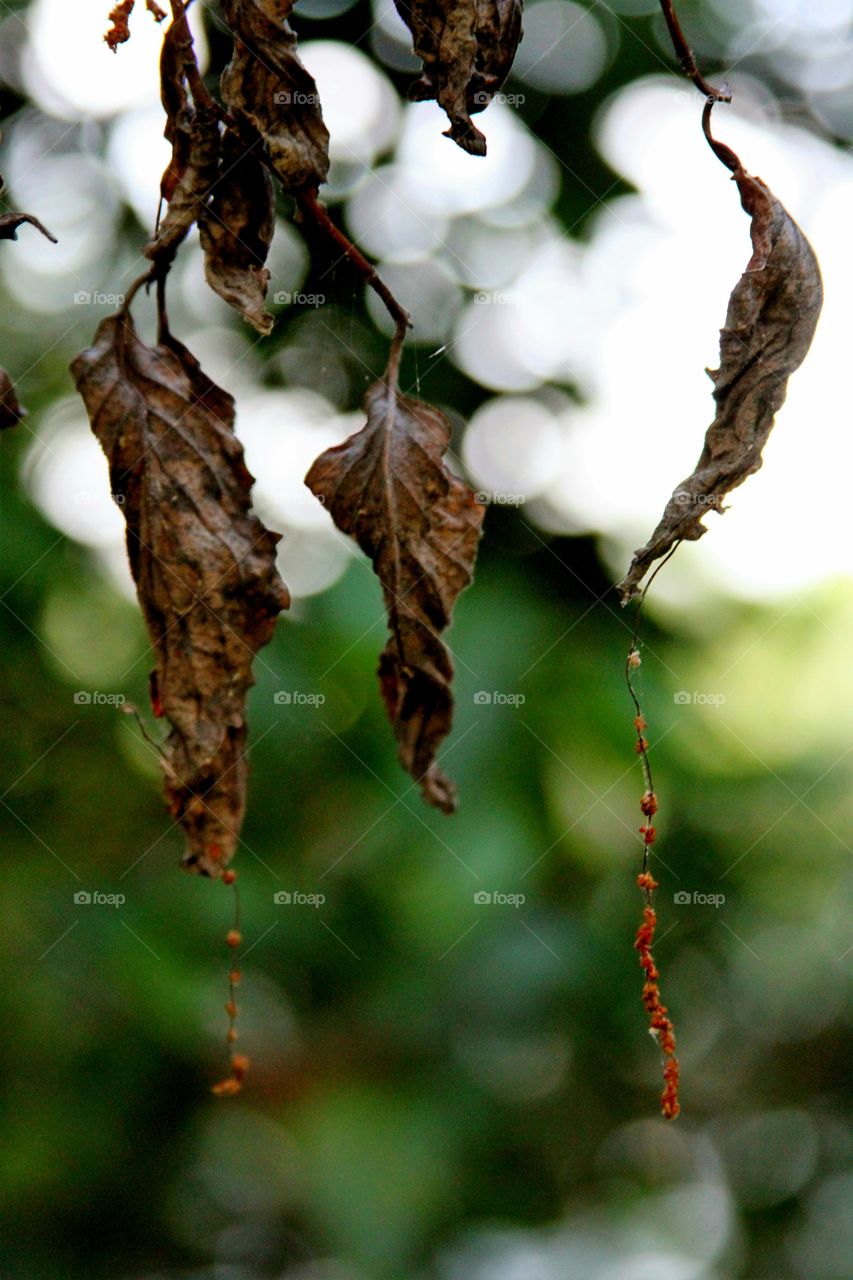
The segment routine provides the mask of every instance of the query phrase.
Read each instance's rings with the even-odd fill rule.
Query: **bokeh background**
[[[711,0],[681,5],[683,22],[708,73],[730,82],[735,105],[717,108],[716,129],[776,191],[812,237],[825,270],[827,302],[812,356],[793,382],[764,464],[700,544],[681,547],[649,599],[640,678],[660,796],[658,963],[680,1042],[684,1115],[672,1126],[659,1119],[660,1058],[646,1031],[637,955],[640,777],[622,668],[632,625],[611,586],[694,460],[712,410],[708,380],[728,295],[749,255],[748,226],[730,182],[700,138],[698,95],[677,77],[655,0],[533,0],[513,77],[483,117],[490,155],[478,162],[453,148],[436,107],[404,103],[415,63],[390,0],[298,0],[294,19],[332,131],[328,203],[415,315],[403,383],[446,409],[455,425],[453,462],[490,500],[476,584],[461,600],[452,634],[459,707],[443,758],[461,788],[461,810],[451,821],[426,809],[398,765],[373,678],[385,630],[378,584],[301,483],[312,457],[358,425],[362,394],[383,366],[388,323],[348,267],[283,205],[272,260],[275,334],[259,342],[205,286],[197,241],[184,246],[170,284],[173,329],[234,395],[261,514],[285,535],[280,562],[295,603],[259,660],[251,705],[251,801],[239,856],[246,940],[240,1036],[254,1067],[240,1099],[216,1103],[208,1087],[224,1070],[227,891],[178,871],[182,840],[162,809],[157,755],[116,702],[145,706],[149,653],[124,562],[122,521],[66,366],[139,272],[165,154],[155,66],[160,34],[138,1],[131,42],[112,57],[102,42],[108,0],[5,0],[0,10],[0,98],[6,206],[35,212],[60,239],[53,247],[27,228],[0,248],[0,353],[31,415],[0,441],[3,875],[2,1276],[38,1280],[838,1280],[853,1275],[851,1137],[843,1100],[849,1082],[853,780],[850,298],[853,293],[853,0]],[[215,3],[195,4],[194,22],[205,71],[214,84],[229,47]],[[75,902],[78,893],[121,896],[120,905]]]

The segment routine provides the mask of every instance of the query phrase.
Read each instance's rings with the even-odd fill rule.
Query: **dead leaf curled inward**
[[[472,122],[471,115],[484,110],[504,82],[511,69],[522,34],[522,0],[394,0],[395,7],[412,34],[414,52],[423,62],[422,76],[410,87],[409,96],[416,101],[436,99],[448,116],[450,128],[444,133],[470,154],[486,155],[486,139]]]
[[[271,162],[286,192],[294,195],[307,188],[315,189],[327,179],[329,134],[324,124],[316,84],[297,56],[297,39],[288,21],[294,0],[223,0],[223,15],[234,36],[233,56],[222,74],[221,89],[224,102],[238,124],[240,135],[247,141],[260,134]]]
[[[78,355],[71,368],[96,435],[109,462],[112,491],[122,498],[130,563],[155,655],[151,699],[172,725],[164,751],[167,799],[187,838],[186,868],[217,877],[234,854],[245,807],[247,767],[245,706],[254,655],[272,636],[278,612],[290,602],[274,564],[279,535],[268,531],[250,511],[252,479],[244,463],[242,448],[233,431],[233,398],[210,381],[191,354],[164,329],[156,348],[141,342],[128,313],[121,313],[101,323],[92,347]]]
[[[213,187],[209,205],[203,206],[199,216],[199,231],[205,258],[205,277],[210,287],[241,314],[244,319],[263,335],[270,334],[274,318],[265,311],[264,306],[270,272],[264,265],[272,241],[275,225],[275,204],[272,182],[259,154],[246,148],[240,138],[230,129],[222,137],[219,171]]]
[[[211,101],[193,102],[187,80],[188,68],[197,69],[191,34],[186,20],[182,18],[171,24],[164,38],[160,61],[161,99],[166,115],[164,135],[172,147],[170,159],[161,179],[161,196],[169,203],[165,216],[160,222],[154,237],[144,249],[144,255],[163,271],[168,270],[180,244],[200,215],[219,172],[220,144],[219,112]]]
[[[436,752],[452,726],[452,661],[441,636],[450,623],[458,595],[470,583],[484,512],[468,485],[448,471],[443,460],[451,435],[450,423],[436,408],[400,395],[393,380],[374,383],[366,397],[367,424],[359,433],[321,455],[310,469],[305,482],[326,505],[339,529],[353,537],[369,557],[381,582],[391,635],[379,663],[380,689],[397,739],[401,764],[420,785],[425,800],[448,814],[456,808],[455,787],[435,763]]]
[[[807,238],[762,180],[751,176],[741,167],[734,172],[743,208],[751,217],[752,258],[731,296],[720,343],[720,368],[709,373],[713,381],[716,415],[706,434],[704,447],[694,472],[676,488],[648,544],[637,551],[620,589],[624,604],[630,599],[652,564],[682,540],[697,540],[707,531],[701,522],[710,509],[721,512],[724,497],[762,466],[762,452],[786,395],[788,379],[808,354],[821,310],[823,293],[819,265]]]

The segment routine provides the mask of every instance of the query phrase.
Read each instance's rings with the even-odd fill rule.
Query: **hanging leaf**
[[[522,0],[394,0],[397,10],[412,34],[414,51],[423,63],[422,76],[410,87],[409,96],[414,101],[436,99],[450,119],[450,129],[444,133],[468,153],[486,155],[486,139],[471,121],[471,115],[483,111],[503,84],[511,69],[522,34]]]
[[[202,209],[219,174],[220,136],[217,107],[209,98],[197,103],[192,100],[187,83],[187,69],[197,68],[191,35],[185,17],[170,26],[164,38],[160,61],[161,99],[167,117],[164,135],[172,147],[171,157],[161,180],[161,197],[168,202],[167,213],[159,224],[155,236],[144,249],[145,256],[167,270],[193,223],[199,221]]]
[[[455,787],[434,763],[436,752],[451,728],[453,707],[451,684],[454,667],[440,635],[449,626],[458,594],[470,583],[484,512],[468,485],[453,475],[442,462],[452,434],[447,418],[432,406],[402,396],[384,381],[373,385],[366,396],[367,424],[359,433],[318,457],[305,479],[308,486],[325,503],[339,529],[353,537],[370,559],[382,585],[391,636],[379,662],[380,689],[398,742],[400,763],[419,783],[426,801],[450,814],[456,807]]]
[[[258,154],[245,148],[240,138],[231,130],[226,130],[222,140],[219,173],[214,185],[210,202],[199,213],[199,231],[205,258],[205,276],[210,287],[235,309],[260,333],[266,335],[271,331],[274,318],[263,309],[270,272],[264,266],[273,236],[275,223],[275,205],[271,179]]]
[[[171,264],[180,245],[194,223],[200,221],[202,210],[219,173],[219,126],[216,112],[203,105],[194,114],[189,133],[188,160],[184,171],[178,179],[165,216],[160,223],[155,236],[143,250],[146,257],[164,268]]]
[[[20,405],[15,388],[9,375],[5,369],[0,368],[0,430],[15,426],[26,414],[27,410]]]
[[[245,705],[254,654],[271,639],[277,614],[290,600],[275,568],[275,548],[280,536],[269,531],[250,512],[251,477],[244,464],[242,449],[233,432],[234,400],[205,376],[194,357],[164,329],[157,347],[150,348],[139,339],[128,313],[103,320],[92,346],[75,359],[72,372],[110,467],[112,492],[122,497],[130,565],[155,654],[151,701],[171,722],[164,757],[167,798],[188,839],[184,866],[217,877],[233,855],[246,803]]]
[[[287,20],[294,0],[223,0],[223,14],[235,38],[233,55],[221,78],[222,95],[245,140],[259,134],[285,191],[294,194],[307,187],[315,189],[327,179],[329,134],[323,121],[316,84],[298,58],[296,37]]]
[[[624,603],[631,597],[651,565],[681,540],[697,540],[707,531],[701,522],[709,510],[723,511],[723,497],[761,467],[763,449],[785,398],[789,376],[801,365],[811,345],[822,305],[822,284],[816,256],[803,233],[765,184],[739,167],[734,172],[743,208],[751,217],[752,258],[730,298],[725,325],[721,332],[720,369],[708,372],[714,384],[716,415],[706,434],[704,448],[694,471],[674,492],[649,542],[637,551],[620,589]]]
[[[172,148],[170,161],[161,179],[161,198],[167,203],[171,201],[178,183],[185,172],[190,159],[193,107],[186,80],[187,60],[194,57],[190,30],[183,21],[171,23],[164,37],[160,57],[160,87],[161,101],[166,117],[164,136]]]

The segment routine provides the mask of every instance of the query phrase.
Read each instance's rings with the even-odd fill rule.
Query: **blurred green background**
[[[6,205],[37,213],[61,238],[55,250],[28,229],[1,249],[0,355],[31,415],[0,441],[3,880],[6,1066],[2,1074],[2,1277],[136,1280],[838,1280],[853,1275],[851,1139],[844,1094],[850,1078],[850,838],[853,825],[853,682],[849,658],[853,595],[847,575],[822,578],[818,546],[810,584],[752,601],[721,579],[692,586],[694,547],[681,548],[685,590],[662,590],[645,623],[640,681],[660,799],[658,966],[678,1037],[684,1115],[671,1126],[658,1117],[661,1061],[647,1033],[633,938],[640,912],[640,779],[623,671],[631,624],[610,585],[633,535],[549,504],[527,457],[590,393],[560,354],[514,378],[486,332],[479,356],[467,352],[460,317],[500,305],[500,260],[517,273],[542,260],[544,234],[580,254],[606,202],[634,197],[595,142],[600,113],[635,80],[672,75],[655,3],[542,0],[528,9],[529,48],[501,103],[479,118],[500,163],[503,135],[538,141],[527,184],[480,195],[452,204],[457,157],[426,106],[444,175],[424,161],[425,192],[410,190],[400,103],[413,66],[390,6],[317,0],[296,4],[295,25],[319,64],[350,69],[356,130],[333,164],[329,205],[383,263],[419,322],[406,356],[405,382],[455,415],[455,462],[493,492],[475,586],[462,598],[450,639],[457,666],[457,717],[443,757],[462,794],[452,821],[426,809],[399,768],[374,681],[384,630],[378,584],[300,487],[310,457],[351,428],[386,347],[359,282],[283,205],[271,293],[280,322],[259,345],[203,286],[197,247],[188,243],[174,277],[172,326],[236,397],[262,512],[287,535],[282,564],[296,603],[259,659],[251,704],[251,799],[239,858],[246,942],[239,1042],[254,1064],[241,1098],[215,1102],[208,1086],[224,1072],[227,890],[178,871],[182,840],[162,809],[157,756],[113,703],[117,694],[146,711],[150,654],[128,586],[105,470],[73,394],[66,366],[138,270],[162,161],[155,67],[157,34],[139,1],[132,41],[107,68],[118,87],[99,84],[107,4],[3,4],[0,65]],[[684,4],[682,17],[710,71],[736,64],[731,83],[845,157],[850,140],[851,4]],[[215,4],[195,15],[212,85],[228,51]],[[520,442],[477,414],[505,403],[532,432]],[[123,895],[119,907],[74,901],[79,892]],[[664,497],[682,472],[660,464]],[[689,418],[692,454],[705,420]],[[146,56],[144,91],[131,71]],[[391,215],[382,200],[400,178]],[[482,423],[466,446],[464,420]]]

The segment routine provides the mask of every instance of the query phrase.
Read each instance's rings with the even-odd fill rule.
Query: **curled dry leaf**
[[[71,367],[94,431],[109,461],[112,491],[122,499],[130,564],[155,655],[151,694],[156,714],[164,714],[172,725],[163,756],[169,807],[186,832],[185,867],[216,877],[234,854],[244,810],[247,774],[245,705],[254,654],[272,637],[277,614],[290,600],[274,566],[278,535],[267,530],[249,510],[252,479],[244,463],[242,448],[233,432],[234,400],[207,378],[192,355],[166,331],[153,349],[139,340],[129,315],[123,312],[101,323],[92,347],[80,354]]]
[[[414,101],[436,99],[451,120],[445,135],[453,139],[462,149],[477,155],[486,155],[486,139],[471,121],[471,115],[484,110],[509,74],[522,34],[522,0],[394,0],[395,6],[412,34],[414,52],[423,62],[422,76],[410,88],[409,95]]]
[[[468,485],[453,475],[443,463],[452,430],[445,416],[429,405],[402,396],[384,381],[373,385],[366,397],[367,424],[359,433],[318,457],[305,479],[308,486],[325,503],[339,529],[353,537],[371,559],[382,586],[391,634],[378,666],[381,692],[398,742],[400,763],[419,783],[426,801],[448,813],[456,809],[455,787],[434,762],[439,745],[450,731],[453,711],[451,658],[441,638],[460,592],[470,583],[484,512]]]
[[[762,465],[762,451],[786,395],[788,379],[804,360],[812,341],[822,305],[822,282],[816,257],[804,234],[765,184],[739,168],[734,172],[744,210],[750,215],[753,255],[730,298],[725,325],[721,331],[720,368],[708,373],[713,380],[716,415],[706,434],[704,447],[694,472],[676,488],[648,544],[637,551],[620,589],[624,603],[631,597],[653,562],[666,555],[678,541],[699,539],[706,531],[701,521],[710,509],[722,511],[722,499]]]
[[[287,193],[297,193],[305,188],[315,188],[327,180],[329,134],[323,121],[316,84],[298,58],[296,37],[287,20],[294,0],[223,0],[223,14],[235,37],[232,58],[223,73],[221,83],[222,96],[245,142],[260,134],[277,175]]]
[[[275,204],[271,179],[257,152],[246,149],[233,130],[226,130],[222,140],[219,172],[209,204],[200,211],[199,230],[205,257],[205,276],[210,287],[241,314],[245,320],[264,336],[272,330],[273,318],[264,308],[270,271],[264,266],[273,236],[275,223]]]
[[[189,143],[187,164],[177,181],[164,218],[160,222],[154,237],[143,249],[144,255],[164,269],[171,264],[179,247],[195,221],[199,221],[206,200],[219,173],[219,127],[216,112],[207,106],[201,106],[194,113],[189,129]]]
[[[166,115],[165,136],[172,146],[171,157],[161,180],[161,197],[168,202],[167,213],[159,224],[155,236],[144,249],[145,256],[167,270],[180,244],[199,217],[219,173],[220,137],[217,108],[212,102],[193,103],[187,84],[187,69],[196,66],[191,34],[186,20],[182,18],[170,26],[164,38],[160,61],[161,99]]]
[[[9,375],[5,369],[0,368],[0,430],[15,426],[26,414],[26,409],[20,405],[15,388]]]

